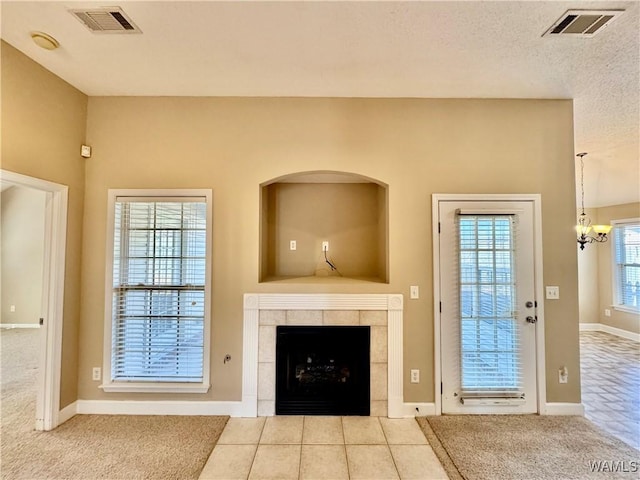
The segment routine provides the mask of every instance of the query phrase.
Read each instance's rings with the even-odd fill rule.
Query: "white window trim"
[[[104,333],[103,366],[103,383],[98,387],[107,392],[179,393],[206,393],[210,388],[210,351],[212,271],[211,273],[212,255],[213,195],[211,189],[109,189],[107,205],[107,232],[105,260],[105,310]],[[207,206],[206,213],[207,236],[206,241],[205,302],[204,311],[204,332],[203,377],[202,382],[197,383],[187,382],[139,382],[111,381],[112,323],[113,268],[115,216],[115,199],[122,196],[155,199],[162,197],[205,197]]]
[[[611,249],[611,263],[612,285],[612,304],[611,306],[614,310],[632,314],[636,314],[640,313],[640,307],[635,307],[624,305],[619,303],[620,295],[617,273],[617,269],[615,239],[615,227],[631,224],[636,224],[640,223],[640,217],[635,217],[633,218],[619,219],[610,221],[614,231],[612,236]]]
[[[614,310],[623,312],[627,313],[636,314],[640,313],[640,308],[636,308],[623,305],[619,305],[615,304],[611,306]]]

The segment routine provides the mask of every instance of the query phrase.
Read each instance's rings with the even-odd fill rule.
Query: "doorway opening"
[[[0,171],[3,188],[16,187],[44,195],[43,242],[41,294],[38,300],[40,314],[36,320],[40,327],[37,391],[35,421],[35,430],[50,430],[56,427],[59,421],[62,335],[67,219],[68,187],[63,185],[3,170]]]

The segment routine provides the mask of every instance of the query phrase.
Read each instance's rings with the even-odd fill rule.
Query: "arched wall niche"
[[[269,180],[261,184],[260,235],[260,282],[319,283],[336,282],[365,282],[388,283],[388,185],[378,180],[349,172],[333,171],[308,171],[289,174]],[[328,251],[324,251],[322,242],[328,242]]]

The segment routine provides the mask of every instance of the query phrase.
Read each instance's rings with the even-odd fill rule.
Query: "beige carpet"
[[[422,417],[417,419],[451,479],[479,480],[576,479],[637,479],[640,475],[640,452],[600,430],[583,417],[523,415],[470,415],[444,416]],[[598,472],[592,471],[597,462],[603,471]]]
[[[33,430],[35,415],[35,382],[37,374],[37,330],[16,329],[12,330],[0,330],[2,365],[0,471],[2,479],[197,479],[229,417],[193,416],[120,416],[78,415],[51,432],[37,432]]]

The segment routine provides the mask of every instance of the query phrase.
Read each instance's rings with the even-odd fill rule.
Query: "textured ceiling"
[[[576,152],[585,151],[586,206],[601,206],[640,201],[640,80],[639,3],[635,1],[463,2],[183,2],[1,2],[2,38],[88,95],[285,96],[468,98],[574,98]],[[627,11],[594,38],[552,38],[540,36],[567,10],[577,8],[621,8]],[[140,35],[100,35],[91,33],[66,9],[118,4],[144,32]],[[29,31],[38,30],[52,34],[62,45],[57,51],[44,51],[30,41]]]

